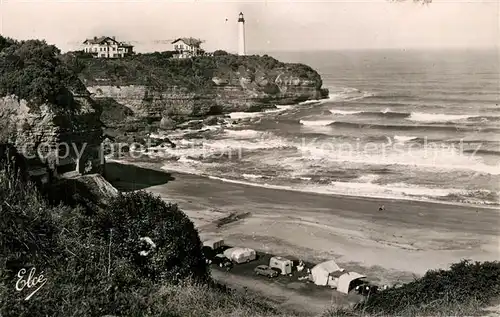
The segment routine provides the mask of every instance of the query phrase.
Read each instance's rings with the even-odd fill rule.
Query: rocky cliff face
[[[180,122],[190,119],[233,112],[258,111],[278,105],[295,103],[303,101],[326,98],[329,92],[322,88],[322,81],[318,73],[305,65],[281,63],[269,57],[252,56],[248,57],[231,56],[217,57],[205,57],[191,61],[175,61],[164,59],[156,59],[148,55],[129,60],[86,60],[86,66],[80,74],[83,82],[96,99],[112,99],[115,103],[114,111],[119,110],[123,113],[130,110],[130,114],[120,118],[130,120],[140,120],[146,118],[151,121],[159,121],[167,118]],[[127,72],[133,72],[135,76],[127,76]],[[105,106],[104,113],[109,109]]]
[[[76,73],[60,60],[60,51],[54,46],[38,40],[31,40],[20,42],[0,36],[0,142],[13,145],[27,160],[30,172],[44,176],[49,176],[48,169],[59,173],[70,172],[77,174],[100,172],[104,163],[100,156],[100,147],[102,136],[101,110],[83,84],[78,78]]]
[[[100,121],[100,111],[89,96],[75,96],[74,101],[77,106],[75,111],[57,111],[49,105],[43,104],[36,109],[30,108],[25,100],[20,100],[15,96],[11,95],[0,98],[0,120],[3,126],[2,133],[3,142],[13,144],[18,151],[28,159],[32,174],[45,174],[47,169],[51,169],[61,173],[74,171],[83,174],[101,172],[104,162],[101,157],[102,125]]]

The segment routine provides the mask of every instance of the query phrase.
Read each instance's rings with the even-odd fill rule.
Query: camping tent
[[[329,283],[331,273],[333,273],[341,270],[334,260],[328,260],[330,261],[323,262],[319,264],[318,264],[311,269],[311,278],[313,282],[317,285],[327,286]]]
[[[243,248],[233,247],[235,248],[230,248],[224,251],[224,253],[223,253],[226,257],[234,262],[239,263],[249,262],[256,259],[256,254],[255,250],[248,248]]]
[[[349,272],[344,274],[339,277],[338,282],[337,291],[342,292],[340,293],[348,294],[349,292],[349,288],[352,281],[362,278],[365,278],[366,276],[360,274],[355,272]]]

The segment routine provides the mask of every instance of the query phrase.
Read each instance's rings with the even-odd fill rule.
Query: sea
[[[162,157],[165,170],[196,174],[210,178],[256,186],[324,194],[428,201],[497,207],[499,203],[500,183],[500,64],[497,51],[476,51],[462,50],[438,51],[375,50],[369,51],[276,52],[268,54],[282,61],[307,64],[319,72],[330,94],[328,99],[279,106],[275,109],[256,113],[231,113],[224,124],[197,129],[183,129],[161,134],[170,138],[178,146],[173,149],[165,147],[155,152]]]

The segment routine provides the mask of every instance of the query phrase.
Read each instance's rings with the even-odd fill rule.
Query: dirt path
[[[279,304],[283,309],[300,313],[312,316],[318,315],[325,311],[326,307],[336,304],[334,297],[330,297],[326,294],[334,292],[333,290],[324,289],[322,296],[314,295],[304,295],[299,293],[295,290],[291,288],[295,285],[290,285],[290,288],[279,284],[253,277],[248,277],[220,271],[216,270],[212,270],[212,277],[219,282],[230,286],[237,289],[243,290],[247,289],[254,293],[262,295],[271,300]],[[295,283],[296,287],[300,288],[303,283]]]

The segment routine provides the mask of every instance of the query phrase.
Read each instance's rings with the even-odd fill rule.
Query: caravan
[[[269,267],[279,269],[282,275],[287,275],[292,273],[293,262],[290,260],[282,257],[276,256],[277,257],[272,257],[270,260]]]
[[[223,253],[227,258],[236,263],[243,263],[252,261],[256,259],[256,254],[255,250],[248,248],[241,248],[235,247],[225,250]]]

